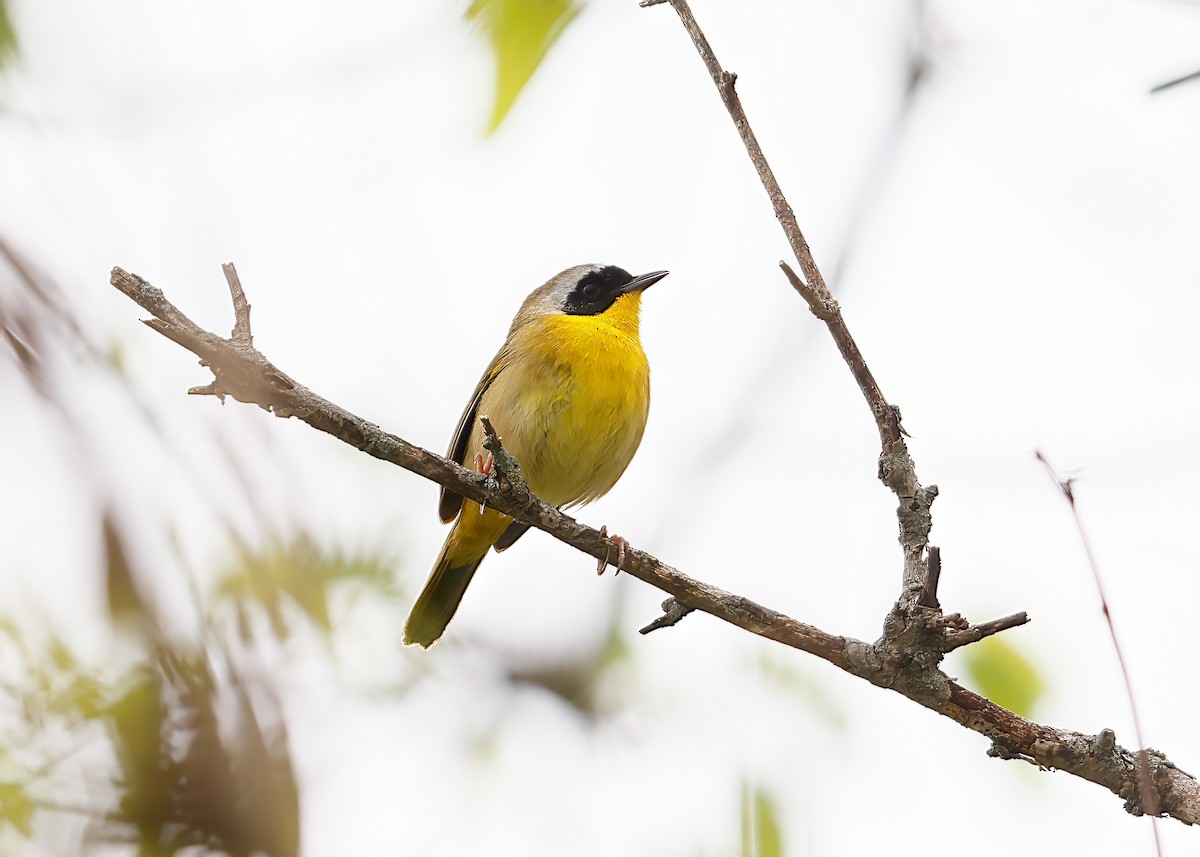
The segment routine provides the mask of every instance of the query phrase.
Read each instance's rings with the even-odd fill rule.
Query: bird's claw
[[[489,452],[486,458],[480,453],[475,453],[475,469],[490,479],[495,478],[493,477],[494,465],[494,456]],[[482,515],[486,510],[486,504],[480,504],[479,509],[479,514]]]
[[[618,574],[622,571],[626,556],[626,552],[629,547],[628,541],[622,537],[614,534],[609,536],[606,525],[602,525],[600,532],[601,536],[607,539],[610,544],[617,547],[617,561],[616,566]],[[597,575],[602,575],[609,564],[610,552],[606,547],[606,554],[603,560],[598,560],[597,571]]]

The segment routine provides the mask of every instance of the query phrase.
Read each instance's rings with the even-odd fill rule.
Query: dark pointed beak
[[[620,294],[627,294],[644,290],[668,275],[669,271],[657,271],[645,274],[636,277],[620,289]]]

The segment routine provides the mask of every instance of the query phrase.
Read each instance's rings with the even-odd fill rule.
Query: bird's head
[[[658,271],[636,276],[619,267],[610,265],[588,264],[573,267],[562,271],[529,295],[514,320],[512,331],[533,320],[551,315],[571,315],[596,316],[611,311],[620,304],[628,305],[624,298],[637,302],[641,292],[667,275],[668,271]]]

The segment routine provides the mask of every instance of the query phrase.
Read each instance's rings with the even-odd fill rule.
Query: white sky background
[[[268,514],[349,546],[385,542],[403,553],[402,584],[417,588],[442,541],[433,486],[366,458],[295,422],[181,393],[205,377],[179,348],[136,324],[141,312],[106,284],[113,264],[142,274],[210,330],[232,324],[219,263],[236,261],[254,308],[256,345],[301,383],[411,440],[439,452],[524,294],[562,268],[590,260],[673,273],[646,295],[643,336],[654,372],[654,407],[641,451],[612,495],[580,513],[691,574],[833,631],[873,640],[899,586],[893,498],[875,479],[876,431],[834,346],[775,267],[789,251],[723,107],[673,12],[595,0],[561,39],[495,138],[482,138],[492,87],[490,55],[451,2],[195,3],[17,1],[12,9],[23,54],[0,82],[0,233],[60,283],[96,344],[122,346],[142,401],[172,440],[162,448],[120,390],[70,353],[58,362],[92,453],[77,456],[7,361],[0,369],[10,439],[0,446],[3,598],[36,605],[82,650],[104,647],[91,498],[113,494],[128,521],[176,527],[196,567],[216,568],[228,554],[214,505],[256,531],[213,438],[233,443]],[[1200,66],[1200,5],[1170,1],[930,3],[932,69],[900,137],[893,136],[904,85],[908,6],[892,2],[696,3],[695,11],[726,68],[822,266],[831,271],[854,225],[854,249],[837,291],[850,326],[887,395],[902,408],[921,479],[940,485],[932,541],[944,548],[943,604],[978,621],[1025,609],[1035,621],[1006,636],[1037,663],[1050,687],[1038,720],[1135,744],[1119,673],[1068,511],[1032,455],[1040,447],[1077,485],[1139,698],[1147,740],[1188,771],[1200,768],[1193,622],[1200,598],[1197,321],[1200,316],[1200,83],[1148,97],[1149,87]],[[1081,780],[986,758],[987,741],[900,698],[703,616],[642,639],[663,595],[629,578],[594,577],[590,560],[537,534],[486,563],[443,643],[430,653],[394,648],[403,615],[375,614],[359,671],[435,673],[407,700],[363,699],[315,654],[285,672],[288,723],[303,782],[305,854],[736,854],[740,779],[767,787],[780,803],[788,854],[914,853],[932,840],[968,844],[974,854],[1152,854],[1148,823],[1125,816],[1117,798]],[[591,727],[547,694],[505,687],[488,652],[497,648],[548,658],[598,640],[615,598],[634,665],[617,715]],[[166,604],[186,591],[164,537],[140,546]],[[1164,820],[1166,854],[1194,853],[1197,833]],[[797,673],[799,693],[764,678],[763,659]]]

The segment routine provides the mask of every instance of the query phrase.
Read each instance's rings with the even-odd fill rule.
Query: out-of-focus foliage
[[[273,541],[261,553],[240,549],[239,563],[221,580],[219,606],[231,605],[239,617],[239,651],[231,650],[211,616],[203,616],[199,636],[182,642],[164,631],[166,624],[138,584],[139,577],[114,514],[108,509],[101,518],[109,613],[136,651],[123,653],[122,666],[86,667],[56,635],[38,642],[13,619],[0,615],[0,668],[4,669],[0,704],[0,823],[25,837],[35,837],[39,818],[66,814],[85,817],[87,842],[127,843],[141,854],[163,857],[185,852],[292,857],[300,852],[300,802],[284,719],[274,689],[261,678],[251,686],[242,678],[237,663],[258,649],[251,612],[264,609],[270,618],[270,633],[281,638],[309,629],[327,637],[333,632],[327,593],[335,585],[353,581],[372,594],[394,595],[389,564],[385,557],[320,549],[308,535]]]
[[[985,697],[1019,715],[1028,717],[1045,692],[1045,684],[1034,665],[1023,655],[1000,637],[992,636],[965,648],[963,654],[965,673],[971,685]]]
[[[234,566],[222,577],[217,588],[217,599],[235,609],[242,638],[245,642],[252,637],[250,610],[259,609],[268,617],[273,631],[278,638],[286,637],[289,630],[287,604],[297,609],[301,616],[326,635],[334,630],[330,615],[330,596],[336,588],[356,588],[361,592],[397,600],[400,594],[395,585],[395,560],[377,552],[347,553],[322,547],[306,534],[301,533],[288,541],[273,537],[258,551],[241,544]]]
[[[781,857],[784,853],[777,809],[773,800],[767,792],[744,782],[742,789],[742,844],[741,857]]]
[[[35,809],[35,805],[23,783],[7,781],[0,779],[0,825],[10,824],[22,835],[28,837],[32,832],[32,821]]]
[[[0,69],[16,54],[17,46],[15,35],[7,9],[6,0],[0,0]]]
[[[554,43],[583,7],[579,0],[474,0],[467,12],[467,19],[479,27],[487,37],[495,55],[497,71],[494,105],[488,126],[488,133],[494,132],[501,124],[518,96]]]
[[[629,664],[630,652],[619,627],[619,611],[614,610],[606,636],[596,645],[568,658],[534,663],[518,662],[509,665],[508,678],[513,685],[541,688],[557,697],[588,720],[593,721],[610,714],[617,703],[613,689],[617,683],[616,674],[620,667]]]
[[[7,668],[0,696],[0,827],[10,825],[25,837],[31,835],[38,801],[34,794],[38,779],[30,772],[50,769],[53,757],[64,754],[58,740],[64,732],[75,731],[102,716],[104,687],[98,678],[81,667],[61,640],[53,635],[40,646],[33,645],[10,617],[0,617],[0,662]]]
[[[71,412],[62,392],[54,387],[48,359],[53,352],[62,355],[69,342],[71,349],[91,350],[91,344],[76,318],[68,300],[56,284],[0,236],[0,358],[8,354],[30,387],[56,414],[69,420]]]
[[[182,552],[179,564],[150,569],[139,566],[138,542],[155,540],[146,516],[135,516],[88,464],[95,456],[90,421],[77,417],[74,386],[98,367],[118,398],[113,401],[154,430],[150,436],[171,444],[142,404],[133,381],[122,373],[118,351],[96,348],[80,325],[74,305],[56,285],[0,237],[0,368],[35,393],[48,423],[62,423],[80,466],[79,480],[95,492],[95,521],[102,550],[99,564],[114,646],[82,654],[73,650],[47,618],[0,604],[0,852],[23,837],[35,848],[49,834],[58,854],[88,853],[97,842],[106,854],[119,842],[126,853],[160,857],[182,853],[292,857],[299,853],[300,803],[283,712],[273,680],[279,671],[260,669],[262,659],[281,656],[282,648],[267,643],[308,634],[330,640],[352,598],[382,596],[392,610],[394,559],[381,550],[353,553],[322,547],[307,534],[276,536],[264,514],[254,516],[267,532],[266,547],[252,551],[231,535],[235,559],[215,585],[208,576],[190,582],[194,602],[175,603],[194,623],[167,616],[165,592],[145,587],[189,567]],[[236,630],[225,618],[230,613],[238,618]],[[79,578],[95,572],[80,567]]]
[[[283,718],[271,688],[256,683],[252,691],[241,679],[232,656],[210,632],[191,642],[178,642],[163,632],[163,622],[138,588],[121,532],[107,512],[103,524],[110,613],[127,631],[136,653],[128,667],[86,668],[56,635],[38,645],[12,620],[0,620],[7,673],[0,723],[0,747],[17,748],[0,758],[0,820],[30,837],[39,814],[68,813],[86,818],[88,841],[130,843],[143,855],[171,855],[200,846],[206,852],[294,857],[299,851],[299,799]]]

